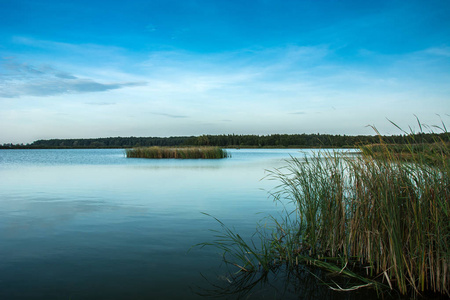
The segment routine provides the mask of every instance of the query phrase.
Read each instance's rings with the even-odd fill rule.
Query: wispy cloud
[[[297,115],[303,115],[307,113],[303,111],[297,111],[295,112],[291,112],[288,114]]]
[[[24,96],[48,96],[62,94],[71,94],[99,92],[123,88],[126,87],[144,85],[144,82],[100,82],[87,78],[80,78],[70,73],[58,70],[49,65],[36,66],[25,63],[19,63],[9,60],[3,62],[6,72],[0,74],[0,97],[12,98]]]
[[[39,49],[44,50],[51,53],[58,52],[64,52],[68,54],[73,54],[77,52],[81,55],[92,54],[90,55],[102,54],[105,56],[111,56],[109,55],[120,53],[124,51],[124,49],[120,47],[110,46],[105,46],[97,44],[88,43],[82,44],[68,43],[50,40],[37,39],[35,38],[24,36],[12,36],[12,42],[17,45],[25,46],[35,50]]]
[[[425,53],[435,55],[447,57],[450,57],[450,47],[432,47],[434,48],[429,48],[424,51]]]
[[[116,105],[116,103],[112,102],[86,102],[88,103],[84,103],[88,105],[99,106],[105,106]]]
[[[148,32],[153,32],[157,31],[157,29],[153,24],[149,24],[145,27],[145,31]]]
[[[358,54],[358,63],[350,63],[336,59],[340,50],[328,45],[302,46],[291,45],[268,48],[253,48],[217,53],[195,53],[184,50],[154,51],[136,55],[103,46],[91,45],[85,49],[79,45],[32,41],[46,50],[52,48],[60,55],[35,58],[24,56],[4,60],[4,71],[0,71],[0,97],[23,97],[24,102],[30,103],[25,96],[60,96],[39,100],[40,109],[45,106],[68,112],[73,120],[83,118],[92,124],[104,121],[104,128],[111,127],[108,122],[113,122],[122,129],[129,128],[128,134],[146,134],[161,135],[234,132],[249,133],[253,127],[255,133],[274,132],[293,132],[299,128],[306,132],[329,131],[331,127],[335,132],[347,132],[357,124],[377,123],[384,122],[384,116],[395,116],[395,121],[402,122],[396,115],[411,115],[418,112],[439,112],[436,107],[446,107],[442,96],[450,91],[443,82],[448,78],[446,48],[432,48],[405,54],[383,54],[362,49]],[[88,57],[87,61],[71,60],[74,51],[79,58]],[[83,99],[69,95],[85,93]],[[86,109],[86,105],[98,106],[90,110]],[[18,60],[31,62],[28,64],[14,62]],[[428,106],[423,105],[426,96]],[[97,113],[88,116],[89,111]],[[148,128],[154,128],[152,133]]]
[[[182,115],[177,115],[166,113],[159,113],[153,112],[150,114],[163,116],[167,117],[172,118],[188,118],[188,116]]]

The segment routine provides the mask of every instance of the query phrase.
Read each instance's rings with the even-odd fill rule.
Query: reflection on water
[[[206,212],[235,228],[243,237],[252,235],[258,221],[269,213],[274,214],[278,209],[268,197],[267,191],[277,183],[261,179],[266,175],[265,170],[283,166],[289,155],[304,156],[312,150],[301,153],[297,150],[230,150],[232,158],[220,160],[161,160],[127,159],[121,149],[103,150],[0,150],[0,299],[202,299],[198,292],[210,290],[211,286],[202,276],[224,288],[229,277],[226,268],[220,266],[221,254],[214,249],[196,248],[189,251],[193,245],[210,240],[217,225],[214,219],[205,216],[200,212]],[[290,283],[288,290],[281,287],[287,280],[259,280],[246,296],[282,299],[298,299],[300,290]],[[241,293],[232,293],[228,298],[239,298]],[[245,278],[249,284],[256,278]]]
[[[379,291],[379,295],[373,290],[367,289],[355,290],[350,293],[346,292],[337,292],[330,289],[326,284],[331,284],[335,285],[338,282],[343,285],[347,284],[346,279],[338,276],[331,276],[319,269],[303,265],[293,272],[288,272],[283,269],[274,270],[273,272],[235,273],[231,270],[228,272],[228,276],[219,276],[216,281],[212,281],[207,278],[204,280],[209,282],[209,286],[196,288],[197,294],[205,298],[250,299],[338,299],[377,299],[382,297],[385,299],[409,299],[393,292],[383,291]]]

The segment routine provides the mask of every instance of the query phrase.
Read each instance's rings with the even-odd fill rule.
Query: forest
[[[156,146],[218,146],[224,148],[354,148],[362,145],[375,144],[380,143],[380,139],[385,143],[399,144],[424,143],[432,143],[438,140],[442,140],[448,142],[450,139],[450,133],[445,132],[443,133],[423,133],[404,135],[381,136],[375,135],[343,135],[317,134],[283,134],[261,135],[235,135],[237,134],[219,135],[184,136],[172,137],[116,137],[100,138],[78,139],[58,139],[38,140],[28,144],[6,144],[0,145],[0,149],[68,149],[99,148],[130,148]]]

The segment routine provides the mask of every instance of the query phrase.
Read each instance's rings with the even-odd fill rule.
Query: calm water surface
[[[220,280],[224,273],[220,266],[221,256],[214,248],[196,248],[189,250],[195,244],[212,240],[213,234],[209,229],[218,229],[217,221],[200,213],[205,212],[216,217],[245,236],[251,235],[261,217],[278,210],[266,192],[277,182],[261,179],[267,174],[265,170],[283,166],[290,155],[302,157],[300,150],[230,150],[232,158],[220,160],[161,160],[127,159],[122,149],[95,150],[0,150],[0,299],[204,299],[195,293],[206,283],[201,274],[213,281]],[[269,299],[300,298],[292,295],[280,296],[279,292],[265,288],[254,300],[264,294]],[[315,150],[306,150],[306,155]]]

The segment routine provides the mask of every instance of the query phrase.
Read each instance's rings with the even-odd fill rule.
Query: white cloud
[[[99,82],[86,78],[80,78],[67,72],[57,70],[49,65],[35,66],[25,63],[19,63],[9,60],[3,63],[8,71],[4,73],[0,74],[0,97],[11,98],[20,97],[25,95],[36,96],[46,96],[64,94],[99,92],[131,86],[143,85],[143,82],[123,82],[105,83]]]
[[[441,56],[448,57],[450,57],[450,47],[432,47],[434,48],[429,48],[423,51],[424,53]]]
[[[150,32],[154,32],[158,29],[152,24],[148,24],[145,28],[145,31]]]
[[[188,116],[182,115],[176,115],[168,113],[163,113],[151,112],[150,114],[162,116],[172,118],[188,118]]]
[[[135,55],[114,47],[74,45],[32,40],[33,47],[51,48],[59,55],[35,56],[16,55],[15,61],[27,61],[29,64],[11,64],[0,76],[0,90],[4,97],[22,97],[13,103],[0,99],[0,109],[4,116],[13,111],[18,112],[27,105],[36,105],[40,109],[26,115],[38,122],[42,131],[51,132],[60,123],[66,123],[58,132],[75,128],[72,134],[78,137],[89,135],[107,136],[112,135],[187,135],[207,133],[284,133],[319,132],[342,133],[372,133],[365,125],[374,124],[382,130],[390,127],[385,116],[403,125],[413,120],[413,113],[432,120],[435,113],[448,114],[449,78],[447,48],[432,48],[404,55],[381,55],[368,51],[361,51],[363,62],[350,64],[333,60],[335,51],[327,45],[300,47],[294,45],[269,49],[253,49],[217,54],[201,54],[182,51],[157,51]],[[25,119],[16,112],[13,123],[24,125]],[[58,117],[49,116],[49,111],[66,114]],[[46,121],[33,115],[40,113],[49,117]],[[75,50],[79,59],[73,61],[69,59]],[[80,59],[88,56],[86,62]],[[388,124],[384,129],[381,124]]]

